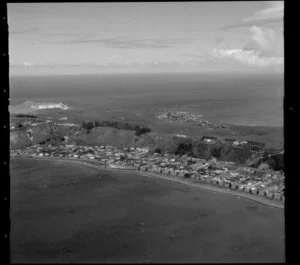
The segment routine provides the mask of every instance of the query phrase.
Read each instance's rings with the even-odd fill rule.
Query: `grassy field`
[[[64,164],[59,162],[11,159],[11,254],[12,262],[121,262],[230,262],[284,262],[284,214],[283,210],[261,205],[241,198],[204,191],[157,179],[151,179],[130,173],[119,173],[102,171],[77,165]]]

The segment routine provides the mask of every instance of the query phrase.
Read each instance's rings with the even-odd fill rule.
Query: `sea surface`
[[[107,75],[39,76],[11,76],[10,81],[10,102],[12,106],[28,101],[61,102],[71,104],[82,104],[93,109],[94,112],[136,110],[136,114],[140,110],[170,108],[184,110],[203,115],[203,117],[209,120],[240,125],[263,126],[283,126],[283,75],[273,74],[215,74],[210,73],[196,74],[192,73],[188,74],[129,74]]]
[[[194,188],[160,179],[143,177],[130,172],[118,173],[59,162],[30,159],[11,159],[11,257],[12,263],[91,263],[112,262],[116,263],[139,262],[170,262],[229,263],[284,262],[285,257],[284,234],[284,211],[231,195],[221,194]]]

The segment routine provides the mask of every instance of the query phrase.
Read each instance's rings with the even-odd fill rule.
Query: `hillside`
[[[44,123],[34,126],[25,126],[19,129],[13,130],[10,135],[10,143],[12,149],[20,148],[36,144],[43,144],[52,143],[54,144],[69,143],[80,145],[111,145],[125,147],[149,147],[151,152],[172,153],[182,155],[187,155],[207,159],[214,157],[220,160],[227,161],[231,161],[240,164],[244,164],[258,166],[263,163],[268,165],[273,168],[279,169],[283,169],[284,165],[283,160],[283,155],[268,157],[266,150],[262,149],[259,153],[254,151],[240,146],[235,146],[222,140],[217,140],[213,142],[208,142],[204,141],[199,137],[186,137],[165,133],[151,132],[136,136],[134,130],[127,130],[108,127],[94,127],[89,133],[84,129],[78,126],[51,125],[51,123]]]
[[[70,140],[71,141],[77,144],[94,145],[120,145],[128,147],[134,145],[137,138],[139,138],[134,135],[136,131],[129,130],[125,130],[108,127],[95,127],[97,128],[93,128],[89,134],[86,133],[86,130],[80,130],[78,134],[71,137]]]
[[[53,143],[61,143],[64,139],[64,137],[70,137],[76,133],[79,130],[78,127],[67,126],[63,126],[59,125],[53,126],[48,123],[44,123],[34,126],[24,126],[21,128],[12,130],[10,133],[10,148],[15,149],[24,147],[37,144],[43,144],[51,141],[52,138]]]

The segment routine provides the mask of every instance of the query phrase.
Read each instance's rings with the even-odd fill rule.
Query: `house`
[[[217,138],[215,137],[208,136],[204,136],[200,139],[202,140],[209,139],[213,140],[217,140]]]
[[[255,146],[263,148],[265,145],[265,143],[258,142],[252,141],[248,141],[248,145]]]
[[[215,141],[218,139],[216,137],[204,136],[201,138],[201,141],[210,142]]]

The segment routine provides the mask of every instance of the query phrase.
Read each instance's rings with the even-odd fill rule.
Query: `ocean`
[[[94,114],[100,113],[104,111],[117,111],[124,112],[128,111],[147,113],[147,110],[178,109],[200,114],[205,118],[212,121],[229,123],[239,125],[283,127],[283,75],[273,74],[230,74],[200,73],[162,74],[125,74],[107,75],[31,76],[10,76],[10,105],[16,105],[28,101],[62,102],[72,105],[80,104],[92,109]]]

